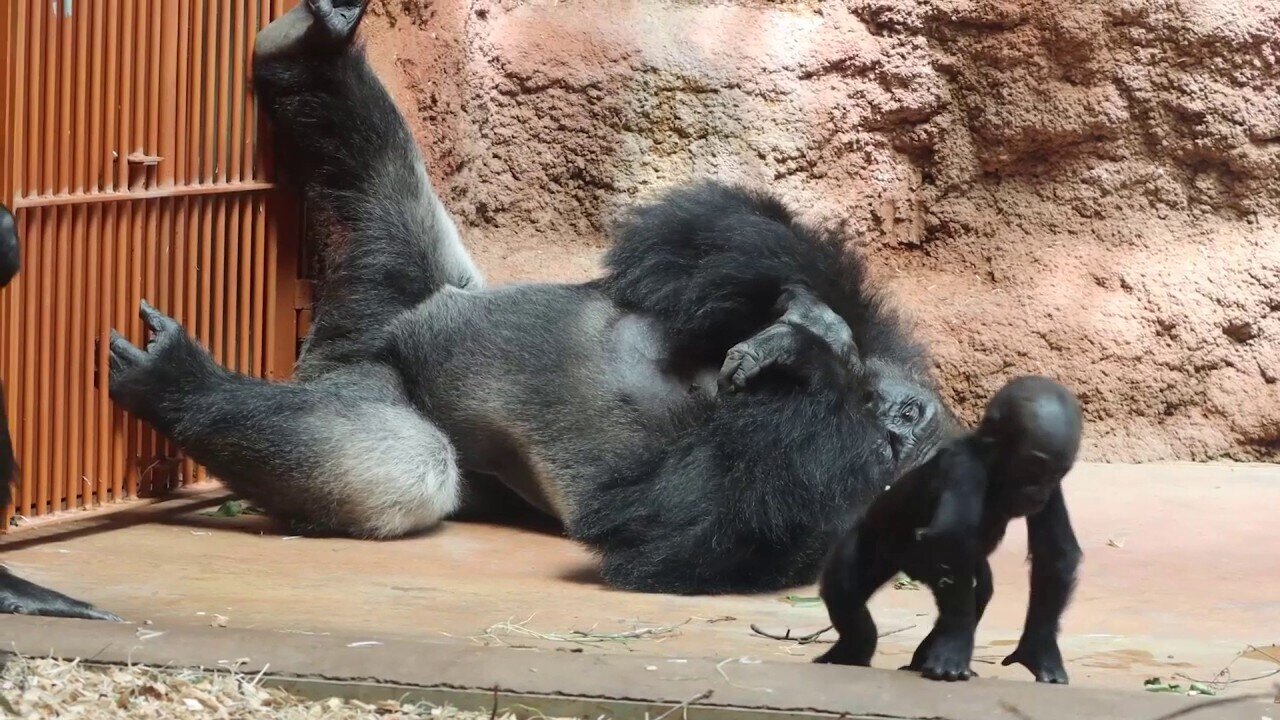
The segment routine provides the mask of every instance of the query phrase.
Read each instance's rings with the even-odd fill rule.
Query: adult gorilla
[[[317,294],[314,326],[291,383],[267,383],[220,368],[173,320],[144,303],[141,311],[153,337],[143,350],[116,334],[112,342],[111,395],[123,406],[165,433],[236,491],[305,532],[388,538],[427,529],[460,508],[469,484],[490,475],[562,521],[570,535],[601,553],[606,581],[628,589],[689,593],[760,591],[812,581],[831,539],[900,472],[924,460],[955,423],[937,394],[923,351],[867,284],[860,259],[844,252],[841,240],[803,226],[771,198],[712,183],[685,188],[637,211],[619,227],[606,278],[586,284],[530,284],[487,289],[433,188],[406,125],[354,41],[364,3],[308,0],[259,34],[254,65],[255,89],[277,132],[285,169],[304,187],[311,227],[320,228],[325,273]]]

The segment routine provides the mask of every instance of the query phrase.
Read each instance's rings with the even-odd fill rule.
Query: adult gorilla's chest
[[[658,327],[645,318],[620,312],[610,301],[588,286],[538,284],[502,287],[475,292],[447,290],[438,294],[395,324],[389,351],[419,409],[450,435],[465,469],[494,474],[532,503],[564,519],[572,515],[580,495],[615,468],[669,441],[676,428],[676,419],[714,392],[714,370],[678,373],[670,371],[665,343]]]

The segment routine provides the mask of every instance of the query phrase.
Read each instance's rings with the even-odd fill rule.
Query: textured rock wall
[[[1280,4],[1270,0],[760,0],[374,0],[369,37],[372,58],[416,128],[436,178],[479,260],[493,279],[579,279],[595,273],[607,220],[616,207],[673,182],[709,175],[771,185],[815,221],[845,224],[930,341],[951,400],[971,419],[989,394],[1013,373],[1042,372],[1062,379],[1082,394],[1090,422],[1087,455],[1108,460],[1280,459]]]

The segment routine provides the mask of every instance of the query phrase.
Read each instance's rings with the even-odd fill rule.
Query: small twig
[[[766,638],[775,640],[793,642],[799,645],[804,645],[818,643],[832,643],[833,641],[820,640],[821,636],[835,628],[832,626],[804,635],[793,636],[790,627],[781,635],[765,631],[755,624],[751,624],[750,628],[753,633]],[[879,634],[877,638],[883,638],[913,629],[918,626],[913,624],[905,627]]]
[[[723,668],[728,663],[736,661],[742,662],[742,658],[729,658],[722,661],[715,666],[717,671],[728,685],[740,689],[772,693],[773,689],[765,687],[756,687],[743,685],[735,683],[728,677]]]
[[[1231,669],[1234,664],[1250,652],[1255,652],[1279,664],[1280,658],[1264,650],[1253,645],[1248,645],[1244,650],[1240,652],[1221,670],[1216,674],[1212,680],[1199,680],[1182,673],[1175,673],[1176,677],[1195,683],[1200,683],[1208,686],[1216,690],[1221,690],[1233,684],[1257,681],[1280,675],[1280,668],[1254,677],[1235,679],[1231,679]]]
[[[834,627],[830,626],[809,634],[797,636],[792,636],[792,631],[789,627],[785,630],[784,634],[780,635],[765,631],[755,624],[751,624],[750,628],[752,632],[763,637],[774,640],[794,642],[800,645],[804,645],[814,643],[824,634],[834,629]]]
[[[655,718],[653,720],[664,720],[675,713],[677,711],[687,709],[691,704],[705,700],[709,698],[713,695],[713,690],[708,689],[697,695],[673,707]]]
[[[498,711],[498,693],[499,689],[496,684],[493,689],[493,700],[490,720],[496,720]]]

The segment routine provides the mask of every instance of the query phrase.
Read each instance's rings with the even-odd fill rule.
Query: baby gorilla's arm
[[[1021,664],[1034,674],[1038,682],[1068,684],[1068,679],[1057,640],[1061,618],[1069,602],[1076,583],[1076,574],[1082,553],[1071,525],[1063,494],[1060,486],[1050,498],[1048,504],[1038,513],[1027,518],[1029,551],[1031,559],[1031,589],[1024,630],[1017,648],[1003,661],[1002,665]]]

